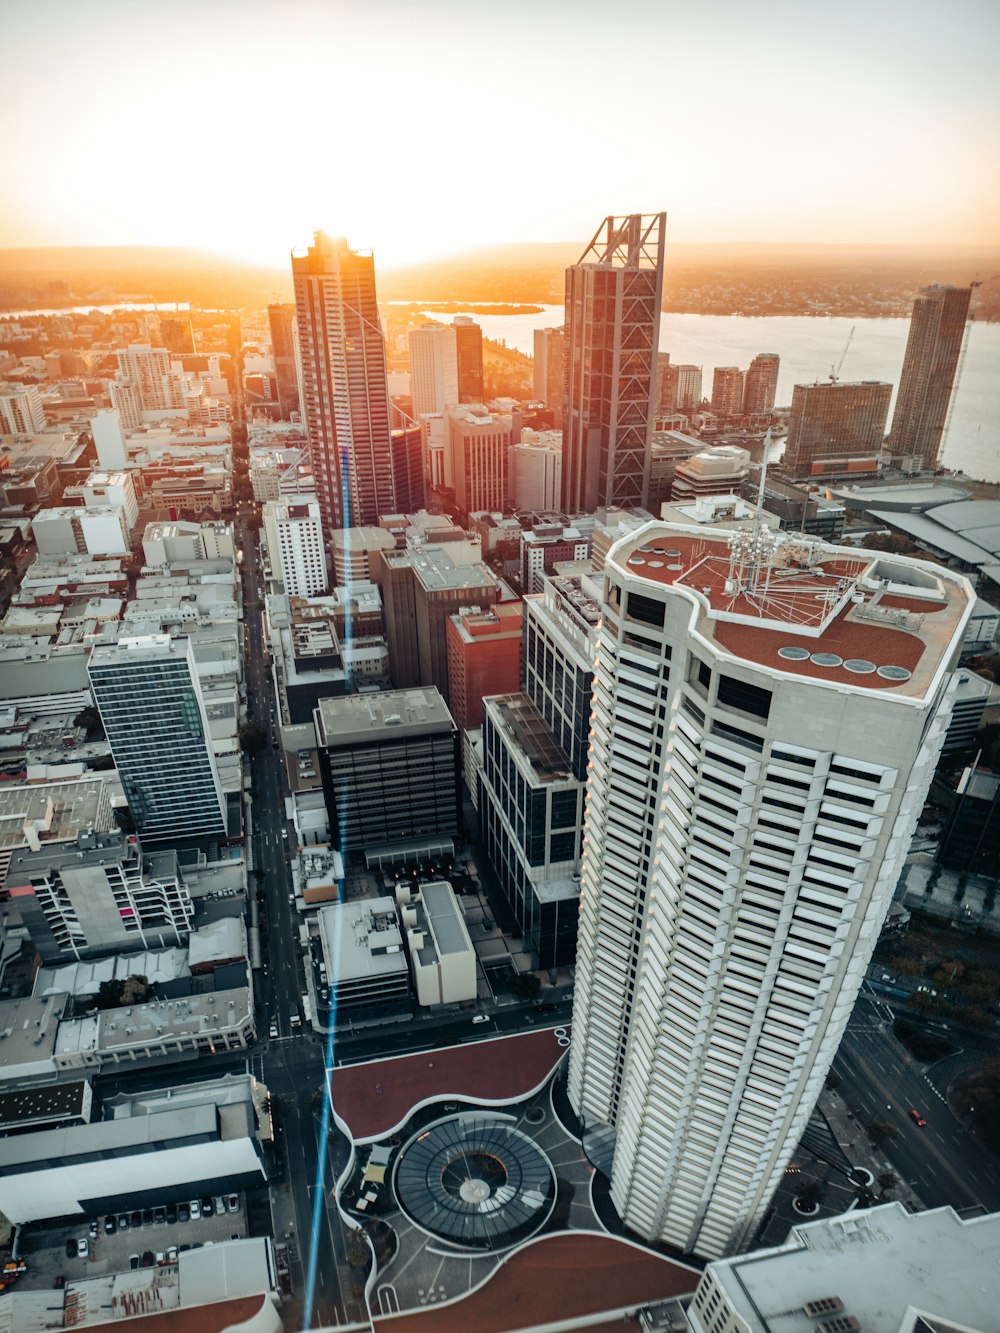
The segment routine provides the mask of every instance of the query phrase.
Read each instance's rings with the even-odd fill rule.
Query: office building
[[[759,353],[754,357],[744,376],[742,407],[742,414],[750,416],[772,412],[775,404],[780,359],[777,353]]]
[[[879,456],[882,451],[892,384],[874,381],[851,383],[832,381],[827,383],[799,384],[794,386],[786,443],[781,468],[787,476],[804,479],[877,473]]]
[[[268,502],[263,508],[263,529],[272,575],[283,583],[286,595],[305,598],[326,593],[328,579],[319,504],[313,500]]]
[[[577,264],[566,269],[565,385],[562,510],[568,515],[593,512],[601,505],[645,505],[648,480],[650,435],[656,403],[656,365],[663,280],[665,213],[606,218]]]
[[[675,411],[689,415],[697,410],[702,401],[702,367],[690,364],[676,364],[672,367],[677,374]]]
[[[464,608],[448,617],[447,627],[449,708],[457,727],[461,732],[481,725],[483,699],[485,695],[515,692],[520,685],[522,606],[521,602],[507,602],[482,610],[477,607]]]
[[[458,732],[442,697],[432,688],[320,699],[314,715],[317,748],[332,842],[342,853],[365,852],[375,857],[397,848],[400,860],[417,860],[451,848],[461,822]]]
[[[108,388],[113,411],[118,415],[123,433],[130,434],[137,431],[143,426],[143,411],[141,399],[137,385],[130,380],[118,378],[109,381]]]
[[[170,353],[163,347],[154,348],[148,344],[134,344],[116,352],[118,366],[117,379],[131,385],[137,397],[140,412],[165,412],[171,409],[179,409],[182,405],[172,373]]]
[[[647,507],[651,514],[658,514],[662,504],[670,501],[677,467],[705,449],[704,442],[679,430],[670,429],[658,430],[651,436],[650,467]]]
[[[407,335],[410,360],[410,391],[414,416],[443,412],[460,401],[459,390],[456,333],[454,328],[437,322],[429,322],[419,327],[409,330]]]
[[[43,963],[98,956],[108,953],[168,948],[186,942],[195,910],[179,871],[176,854],[171,849],[145,855],[136,839],[116,830],[80,832],[75,841],[26,847],[12,854],[5,889],[17,902],[24,925]]]
[[[524,593],[538,593],[542,591],[545,575],[553,572],[558,564],[568,561],[573,562],[589,560],[591,550],[591,536],[579,527],[564,524],[556,518],[550,521],[538,521],[528,529],[521,530],[519,538],[519,558],[521,587]]]
[[[735,366],[715,367],[713,378],[711,409],[717,416],[727,418],[740,415],[742,411],[744,374]]]
[[[91,687],[137,831],[150,843],[191,836],[220,836],[226,833],[225,807],[190,638],[162,635],[120,639],[116,644],[96,646],[90,657],[88,671]]]
[[[445,414],[450,440],[454,474],[455,505],[463,515],[479,511],[507,512],[508,507],[508,456],[512,440],[511,417],[489,412],[482,404],[451,406]]]
[[[85,506],[64,506],[42,509],[35,516],[32,527],[33,535],[39,554],[50,555],[62,553],[111,554],[130,554],[129,529],[124,505],[111,503]]]
[[[520,441],[510,448],[508,468],[508,496],[511,509],[538,512],[550,512],[558,510],[561,499],[562,471],[562,433],[555,430],[537,432],[529,428],[522,428]]]
[[[377,523],[380,514],[397,512],[393,481],[384,337],[377,307],[374,264],[371,254],[352,251],[345,241],[316,232],[313,246],[292,257],[304,421],[306,426],[325,539],[337,528]]]
[[[46,423],[41,397],[35,385],[7,384],[0,388],[0,434],[33,435],[41,432],[45,429]]]
[[[115,408],[99,411],[91,420],[91,431],[95,444],[99,466],[109,471],[117,471],[126,467],[127,459],[121,413]]]
[[[969,582],[949,569],[904,557],[827,546],[758,528],[733,533],[652,523],[617,543],[608,556],[595,672],[569,1094],[596,1157],[610,1176],[611,1199],[626,1225],[638,1235],[708,1259],[739,1251],[754,1236],[807,1124],[854,1006],[903,866],[948,724],[955,684],[953,668],[974,599]]]
[[[390,895],[361,901],[341,902],[320,907],[317,915],[319,939],[330,990],[330,1020],[336,1026],[373,1025],[387,1020],[412,1017],[411,982],[396,903]]]
[[[482,559],[478,542],[456,539],[452,533],[437,542],[430,535],[425,545],[418,542],[401,549],[370,550],[371,579],[381,587],[393,685],[398,689],[415,685],[434,686],[447,701],[449,694],[447,627],[449,617],[464,607],[476,605],[485,611],[501,599],[501,589],[495,576]]]
[[[803,1333],[929,1333],[930,1329],[985,1333],[996,1324],[995,1257],[1000,1245],[1000,1213],[962,1218],[949,1206],[911,1214],[901,1203],[893,1202],[795,1226],[784,1244],[709,1264],[686,1311],[691,1333]]]
[[[749,473],[750,452],[735,445],[719,445],[699,452],[675,464],[670,498],[675,502],[690,502],[700,496],[738,495]]]
[[[292,302],[268,305],[268,319],[280,418],[287,420],[300,411],[296,363],[294,328],[297,308]]]
[[[544,402],[553,413],[553,422],[557,429],[562,427],[565,365],[565,328],[535,329],[533,337],[533,391],[535,399]]]
[[[459,398],[459,403],[478,403],[484,400],[482,330],[469,316],[455,316],[452,325],[455,337]]]
[[[421,425],[412,424],[392,429],[390,433],[390,442],[397,509],[401,513],[415,513],[423,508],[426,500],[425,489],[423,436]]]
[[[915,298],[894,413],[889,445],[893,455],[913,458],[918,466],[933,468],[938,462],[965,334],[971,295],[970,287],[935,285],[926,288]]]

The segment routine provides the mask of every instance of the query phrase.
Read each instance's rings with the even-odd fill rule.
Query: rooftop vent
[[[830,1314],[836,1314],[845,1310],[841,1298],[834,1296],[814,1300],[806,1303],[803,1308],[803,1313],[810,1318],[817,1318]]]
[[[819,1333],[857,1333],[861,1328],[860,1322],[852,1315],[842,1314],[831,1318],[820,1321],[816,1326]]]

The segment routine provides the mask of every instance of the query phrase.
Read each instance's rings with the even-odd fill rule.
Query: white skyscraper
[[[324,593],[327,588],[327,575],[320,509],[317,501],[304,498],[266,503],[263,512],[263,527],[273,574],[283,582],[286,593],[291,596],[306,597]]]
[[[0,434],[34,434],[44,430],[46,423],[42,401],[38,390],[35,386],[13,383],[5,386],[0,391]]]
[[[415,416],[427,413],[439,413],[460,402],[456,330],[452,327],[433,322],[408,331],[413,411]]]
[[[574,1017],[567,1088],[591,1150],[609,1166],[612,1198],[626,1225],[642,1236],[712,1259],[748,1244],[801,1137],[845,1028],[884,920],[948,723],[957,657],[974,598],[967,580],[947,568],[874,552],[826,547],[762,530],[733,534],[650,523],[611,549],[596,658]]]
[[[170,353],[164,348],[154,348],[147,344],[134,344],[125,349],[117,349],[118,377],[134,385],[142,411],[163,411],[179,408],[182,404],[172,377]]]

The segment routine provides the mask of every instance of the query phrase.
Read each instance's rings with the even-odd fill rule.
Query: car
[[[129,1256],[129,1267],[132,1272],[139,1269],[141,1261],[139,1253],[134,1253]]]
[[[187,1222],[190,1217],[190,1210],[189,1205],[185,1203],[182,1203],[177,1206],[177,1217],[179,1222]]]
[[[277,1038],[279,1034],[277,1023],[272,1021],[269,1026],[269,1038]]]
[[[153,1214],[154,1224],[158,1225],[166,1223],[167,1219],[167,1209],[162,1206],[153,1209]],[[176,1221],[176,1213],[173,1220]]]
[[[214,1212],[218,1215],[224,1215],[226,1211],[226,1207],[224,1199],[220,1196],[215,1196],[212,1201]]]
[[[117,1223],[114,1215],[107,1215],[104,1220],[104,1230],[105,1234],[112,1235],[116,1233],[117,1229]]]
[[[178,1247],[172,1246],[167,1249],[167,1263],[178,1263]]]
[[[138,1210],[133,1210],[130,1215],[130,1222],[131,1226],[137,1228],[143,1224],[142,1212]]]
[[[129,1215],[124,1213],[117,1215],[117,1223],[119,1232],[129,1229],[130,1223]]]
[[[919,1111],[915,1109],[911,1109],[910,1116],[918,1127],[926,1127],[926,1120],[920,1115]]]
[[[143,1268],[152,1267],[155,1261],[154,1253],[150,1250],[148,1250],[143,1253],[141,1262]]]
[[[168,1204],[166,1208],[166,1222],[171,1225],[175,1224],[178,1220],[178,1209],[176,1205],[172,1204]]]
[[[78,1257],[86,1258],[89,1253],[89,1242],[88,1238],[80,1238],[77,1243],[77,1253]]]
[[[68,1258],[73,1258],[77,1257],[78,1250],[77,1247],[77,1241],[75,1238],[71,1238],[66,1241],[65,1251]]]
[[[93,1240],[97,1238],[98,1234],[98,1225],[97,1220],[91,1220],[89,1227],[89,1238]]]
[[[189,1243],[184,1243],[179,1246],[179,1252],[189,1252],[192,1247]]]
[[[141,1216],[142,1226],[148,1226],[153,1225],[154,1221],[154,1214],[152,1209],[144,1209]]]
[[[477,1014],[472,1017],[472,1021],[475,1025],[489,1021],[487,1014]]]
[[[167,1256],[165,1251],[160,1251],[156,1253],[156,1264],[161,1265],[165,1264],[167,1260]]]
[[[211,1198],[207,1197],[201,1200],[201,1213],[203,1218],[212,1217],[214,1210]]]
[[[201,1216],[201,1203],[197,1200],[191,1200],[188,1205],[189,1207],[191,1220],[198,1220]]]
[[[235,1213],[239,1211],[239,1198],[237,1194],[231,1193],[226,1197],[227,1208],[230,1213]]]

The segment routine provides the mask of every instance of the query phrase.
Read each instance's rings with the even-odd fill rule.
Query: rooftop
[[[396,735],[425,734],[454,726],[450,713],[439,691],[434,686],[334,698],[321,699],[315,712],[317,738],[320,745],[357,742],[385,732]]]
[[[386,896],[374,899],[334,904],[321,908],[318,914],[320,935],[328,974],[335,985],[364,978],[382,977],[408,971],[394,898]]]
[[[888,691],[914,701],[928,698],[959,646],[975,598],[969,583],[953,571],[906,557],[826,545],[800,536],[783,537],[766,530],[732,533],[652,523],[619,542],[608,557],[608,571],[683,590],[692,603],[696,630],[734,656],[783,674],[801,676],[842,688]]]

